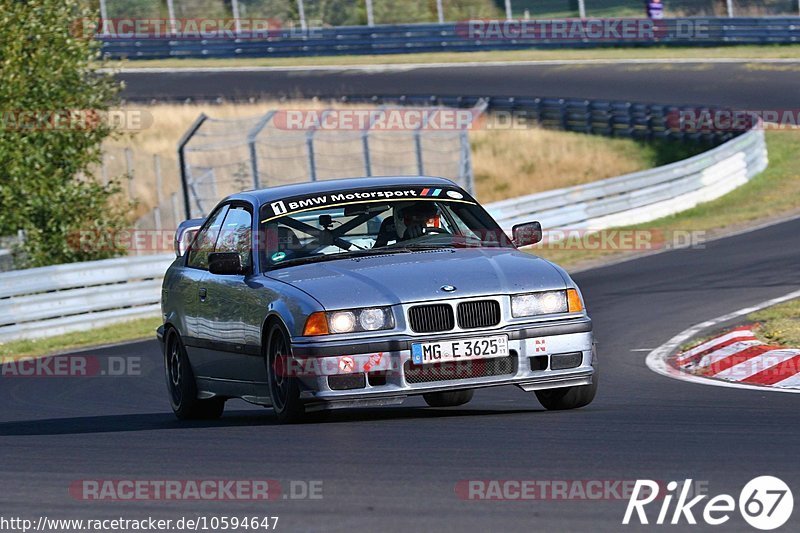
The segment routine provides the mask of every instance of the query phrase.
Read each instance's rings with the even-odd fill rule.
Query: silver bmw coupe
[[[299,421],[309,413],[335,408],[398,404],[411,395],[420,395],[432,407],[458,406],[471,401],[475,389],[513,384],[534,394],[546,409],[574,409],[590,404],[597,390],[597,364],[590,321],[579,288],[562,268],[517,248],[536,244],[543,236],[537,221],[514,226],[511,239],[475,199],[448,179],[420,177],[396,177],[321,181],[241,193],[226,198],[205,218],[183,222],[176,235],[177,258],[166,273],[162,291],[163,325],[157,331],[163,347],[169,400],[176,415],[182,419],[220,417],[227,399],[236,398],[271,407],[281,422]]]

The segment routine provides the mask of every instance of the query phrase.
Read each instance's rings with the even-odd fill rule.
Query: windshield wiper
[[[401,253],[409,253],[415,250],[405,248],[390,248],[362,249],[348,252],[344,252],[333,254],[324,254],[294,258],[269,266],[267,270],[273,270],[296,265],[343,259],[355,259],[363,257]]]

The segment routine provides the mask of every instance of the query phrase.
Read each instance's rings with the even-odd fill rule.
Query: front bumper
[[[313,372],[300,378],[305,387],[301,397],[311,402],[322,401],[329,407],[401,403],[406,396],[425,393],[506,385],[516,385],[527,391],[591,384],[596,365],[591,321],[587,316],[575,319],[503,328],[498,330],[410,337],[402,336],[360,343],[326,342],[304,342],[293,344],[292,353],[300,368],[327,368],[322,372]],[[435,365],[413,365],[411,361],[411,345],[415,343],[460,339],[499,334],[508,335],[509,358],[485,359]],[[346,356],[355,367],[346,371],[338,370],[336,362]],[[327,360],[334,365],[308,365]]]

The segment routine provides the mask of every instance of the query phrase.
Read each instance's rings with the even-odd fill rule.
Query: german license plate
[[[509,355],[508,344],[508,339],[506,335],[493,336],[467,339],[412,344],[412,362],[417,365],[453,361],[459,361],[505,357]]]

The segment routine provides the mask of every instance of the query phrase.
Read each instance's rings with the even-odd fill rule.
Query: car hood
[[[517,293],[566,288],[566,281],[557,268],[541,258],[509,248],[491,249],[476,249],[437,250],[336,260],[294,266],[269,272],[269,277],[292,285],[314,297],[328,310],[397,304],[441,299]],[[446,285],[453,285],[457,290],[448,293],[441,289]]]

